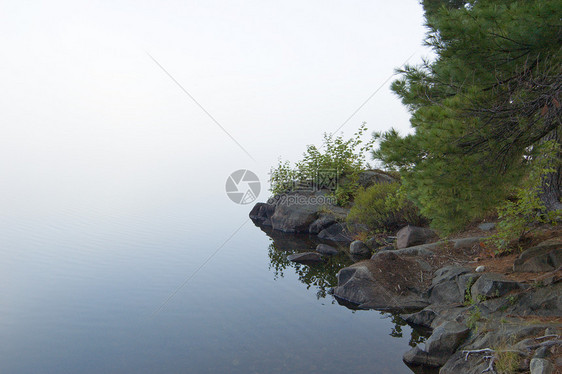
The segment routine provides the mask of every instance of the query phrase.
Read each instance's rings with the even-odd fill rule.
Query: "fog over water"
[[[408,328],[401,339],[387,336],[395,325],[377,312],[353,312],[334,303],[330,295],[318,298],[318,288],[300,280],[297,269],[289,266],[279,278],[272,269],[272,239],[246,219],[251,205],[235,205],[224,192],[228,174],[241,168],[254,171],[262,182],[260,201],[267,199],[267,172],[279,157],[296,161],[308,144],[321,142],[323,132],[335,131],[382,85],[380,89],[341,129],[348,137],[366,120],[371,131],[395,127],[404,133],[409,131],[408,113],[384,83],[409,56],[414,64],[430,52],[420,47],[424,32],[421,6],[414,0],[359,2],[320,1],[248,2],[207,1],[3,2],[0,6],[0,32],[4,55],[0,72],[0,291],[0,371],[9,373],[138,372],[341,372],[345,367],[355,373],[378,364],[382,373],[408,372],[399,359],[408,346]],[[350,347],[360,343],[370,347],[364,354],[353,351]]]

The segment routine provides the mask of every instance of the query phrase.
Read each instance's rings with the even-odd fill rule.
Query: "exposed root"
[[[485,349],[469,350],[463,350],[462,353],[465,354],[465,361],[467,361],[470,354],[487,353],[495,353],[495,351],[489,348],[483,348]]]
[[[558,339],[554,339],[556,340],[552,340],[546,341],[529,346],[525,347],[529,350],[531,350],[536,349],[542,347],[548,347],[556,345],[562,345],[562,340]]]
[[[482,348],[484,349],[468,350],[463,350],[462,352],[465,356],[465,361],[467,361],[470,355],[473,354],[487,353],[489,355],[483,356],[483,360],[488,360],[488,367],[481,372],[484,373],[489,372],[493,374],[496,374],[494,367],[494,363],[496,358],[494,354],[498,352],[490,348]],[[558,335],[547,335],[535,338],[535,340],[541,340],[551,338],[555,338],[557,339],[542,342],[526,347],[529,351],[537,348],[544,347],[548,347],[556,345],[562,345],[562,340],[560,340]],[[525,353],[521,351],[517,350],[501,350],[500,352],[514,352],[520,355],[525,355]]]
[[[493,373],[491,374],[496,374],[496,373],[493,366],[495,360],[495,356],[493,355],[489,355],[491,356],[486,356],[482,357],[485,359],[489,359],[488,367],[482,371],[482,373],[489,372]]]
[[[545,339],[554,338],[558,339],[559,337],[559,335],[553,334],[551,335],[545,335],[540,337],[536,337],[535,340],[541,340]]]
[[[486,369],[482,371],[482,373],[489,372],[493,374],[497,374],[496,373],[493,366],[495,359],[494,355],[493,355],[496,351],[492,349],[488,348],[483,348],[485,349],[469,350],[465,350],[461,352],[466,355],[465,356],[465,361],[467,361],[470,354],[489,353],[490,355],[483,356],[484,361],[485,360],[489,360],[488,365]]]

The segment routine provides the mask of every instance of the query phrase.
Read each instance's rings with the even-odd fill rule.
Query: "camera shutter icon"
[[[245,169],[240,169],[230,174],[227,179],[225,189],[228,196],[234,203],[244,205],[249,204],[256,200],[259,195],[261,188],[261,184],[256,174],[249,170]]]

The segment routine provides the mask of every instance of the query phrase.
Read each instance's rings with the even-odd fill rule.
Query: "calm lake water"
[[[104,186],[68,177],[63,185],[55,178],[43,185],[22,183],[20,188],[4,183],[0,219],[0,271],[2,290],[0,294],[0,373],[401,373],[411,372],[401,361],[402,354],[408,349],[412,331],[390,315],[372,311],[354,311],[338,304],[327,291],[335,282],[335,272],[351,261],[343,255],[318,268],[287,263],[286,253],[313,248],[315,244],[306,238],[277,234],[272,238],[246,218],[251,206],[237,206],[227,200],[222,184],[207,192],[200,187],[200,194],[178,193],[155,188],[137,188],[132,194],[114,182]]]

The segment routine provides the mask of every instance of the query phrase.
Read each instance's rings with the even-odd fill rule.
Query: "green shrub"
[[[337,204],[340,206],[347,206],[354,198],[358,188],[357,184],[354,182],[351,184],[341,184],[335,189],[334,194],[336,198]]]
[[[468,306],[476,304],[476,301],[474,300],[472,296],[471,289],[475,282],[476,282],[476,278],[470,277],[467,283],[465,288],[464,299],[464,305]]]
[[[408,224],[423,226],[426,222],[412,202],[407,199],[400,189],[400,183],[396,182],[387,184],[376,184],[367,188],[359,188],[355,197],[354,203],[347,218],[349,223],[356,223],[365,224],[373,232],[392,232]]]
[[[477,305],[474,305],[469,311],[469,315],[466,321],[466,325],[469,329],[474,331],[475,332],[479,331],[478,330],[478,322],[482,321],[482,316],[481,311]]]
[[[351,138],[346,140],[341,136],[325,133],[322,146],[308,145],[302,159],[292,165],[287,161],[279,160],[277,167],[270,169],[270,190],[274,195],[300,189],[299,186],[308,186],[318,180],[320,173],[332,173],[331,178],[336,182],[332,187],[332,191],[335,195],[339,205],[345,205],[352,199],[358,187],[357,181],[360,172],[368,168],[366,160],[366,152],[372,148],[373,140],[363,143],[362,138],[367,128],[364,122]]]
[[[512,248],[511,242],[519,242],[539,224],[548,224],[555,225],[562,217],[562,210],[545,212],[545,207],[539,196],[543,179],[547,174],[555,171],[552,164],[559,161],[556,157],[558,150],[558,146],[554,143],[550,141],[544,143],[541,147],[541,156],[533,161],[532,167],[528,176],[519,187],[514,189],[514,199],[506,201],[503,205],[498,208],[498,217],[500,221],[497,226],[497,233],[489,238],[488,242],[497,248],[497,252],[510,252]]]

